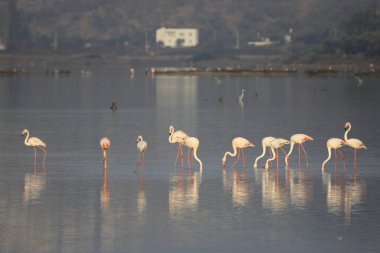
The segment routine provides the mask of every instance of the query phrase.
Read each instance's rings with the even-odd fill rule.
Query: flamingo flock
[[[269,136],[262,139],[262,154],[256,158],[253,167],[257,168],[259,160],[265,156],[267,149],[270,155],[262,168],[268,169],[270,163],[276,159],[277,169],[279,165],[279,154],[278,149],[281,149],[285,157],[284,160],[287,167],[289,166],[289,159],[296,144],[298,147],[298,162],[300,167],[301,159],[301,148],[305,157],[306,166],[308,166],[307,153],[303,145],[307,141],[315,140],[306,134],[295,134],[290,137],[290,141],[286,139]],[[192,166],[193,157],[199,164],[199,169],[201,173],[203,169],[203,164],[198,155],[198,150],[200,142],[198,138],[189,136],[183,131],[179,130],[175,131],[174,125],[169,127],[169,136],[168,140],[170,144],[177,144],[177,153],[174,167],[177,167],[178,159],[180,155],[182,168],[184,167],[184,156],[182,146],[188,147],[187,160],[189,170]],[[322,164],[322,172],[332,155],[332,150],[334,150],[335,160],[335,168],[337,161],[337,151],[344,163],[344,168],[346,165],[345,157],[340,149],[345,145],[354,149],[354,167],[356,170],[357,164],[357,149],[368,149],[361,140],[353,138],[348,138],[348,134],[352,127],[350,122],[346,122],[344,127],[345,131],[344,136],[344,140],[339,138],[332,138],[328,139],[326,145],[328,154],[326,159]],[[240,159],[240,154],[242,157],[242,164],[244,169],[246,166],[246,162],[244,150],[247,148],[255,148],[254,144],[250,141],[242,137],[237,137],[232,140],[232,145],[233,153],[229,151],[225,152],[222,158],[222,167],[224,168],[226,165],[227,156],[237,157],[230,168],[234,168]],[[44,152],[43,165],[45,171],[46,156],[47,152],[46,143],[36,137],[29,137],[29,131],[25,128],[22,132],[22,136],[26,135],[24,143],[26,146],[33,147],[34,151],[34,166],[36,170],[37,156],[37,147]],[[140,134],[137,139],[138,161],[134,172],[136,173],[138,167],[140,164],[142,172],[144,169],[144,157],[148,144]],[[107,152],[110,146],[110,141],[107,137],[103,137],[100,141],[100,146],[102,150],[104,166],[105,171],[108,169],[108,157]],[[291,144],[288,153],[285,153],[284,146]],[[242,95],[245,94],[243,90]]]

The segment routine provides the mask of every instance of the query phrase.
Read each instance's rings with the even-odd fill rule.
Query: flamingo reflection
[[[172,217],[182,214],[187,210],[195,210],[198,208],[199,194],[199,187],[201,183],[202,174],[197,172],[188,171],[186,177],[183,169],[182,172],[174,174],[170,177],[169,200],[169,212]]]
[[[24,203],[28,203],[39,198],[41,194],[46,187],[46,177],[43,175],[37,174],[27,173],[24,178],[24,184],[23,199]]]
[[[138,184],[138,189],[137,196],[136,200],[137,212],[141,214],[146,210],[146,197],[144,185],[144,174],[143,174],[139,177]]]
[[[238,170],[234,170],[231,177],[229,177],[228,173],[224,168],[223,171],[223,187],[225,192],[231,191],[232,195],[232,200],[234,208],[235,207],[243,207],[247,205],[252,194],[252,190],[250,189],[249,184],[247,180],[245,172],[239,172]]]
[[[263,207],[271,210],[274,212],[279,212],[285,210],[287,206],[285,191],[286,191],[285,186],[280,184],[279,174],[278,170],[277,173],[262,173],[262,203]]]
[[[305,209],[308,204],[310,201],[311,192],[312,192],[311,188],[311,184],[309,181],[309,177],[307,171],[308,170],[296,169],[290,169],[289,167],[287,174],[287,180],[289,185],[290,191],[290,195],[291,205],[296,208],[299,209]]]
[[[347,180],[345,171],[343,175],[339,181],[337,172],[335,172],[334,176],[327,172],[322,172],[322,181],[323,185],[327,192],[326,196],[328,212],[333,214],[339,216],[343,213],[346,226],[351,224],[351,216],[355,208],[352,207],[358,207],[362,200],[364,189],[364,185],[357,182],[356,174],[351,178]]]

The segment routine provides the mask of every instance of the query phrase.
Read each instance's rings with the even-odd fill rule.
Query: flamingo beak
[[[341,141],[341,145],[345,145],[346,143],[343,141]]]

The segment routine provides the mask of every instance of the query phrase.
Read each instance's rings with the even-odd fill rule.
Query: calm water
[[[0,252],[343,252],[375,252],[380,250],[379,232],[380,228],[380,127],[380,79],[368,78],[359,86],[353,77],[218,77],[219,81],[212,77],[145,77],[140,69],[134,79],[129,77],[127,67],[112,68],[94,68],[90,77],[82,77],[79,72],[66,77],[54,77],[41,74],[22,77],[0,77],[0,141],[3,145],[0,154]],[[298,132],[309,134],[315,141],[304,143],[309,155],[309,166],[298,166],[297,155],[290,159],[291,168],[286,169],[281,158],[278,171],[274,166],[266,172],[261,167],[266,160],[260,160],[258,170],[252,167],[254,159],[262,152],[261,139],[268,135],[287,138]],[[348,119],[354,126],[349,136],[363,139],[369,150],[359,152],[357,174],[353,168],[353,151],[346,147],[342,149],[348,159],[346,172],[340,160],[335,171],[333,160],[327,164],[325,172],[321,174],[321,164],[327,155],[325,143],[330,136],[343,138],[344,124]],[[173,168],[177,146],[168,144],[168,128],[170,124],[200,139],[199,157],[203,160],[203,175],[199,174],[197,165],[194,170]],[[221,159],[225,151],[231,150],[231,139],[236,136],[242,136],[252,141],[257,147],[246,152],[248,166],[245,170],[239,165],[236,170],[229,169],[234,159],[228,157],[226,171],[222,170]],[[20,132],[25,128],[48,144],[46,176],[43,174],[41,156],[39,152],[37,174],[34,173],[32,149],[25,146]],[[137,160],[136,138],[140,133],[148,142],[144,175],[132,173]],[[102,136],[108,136],[111,141],[108,178],[103,176],[101,151],[98,143]],[[235,100],[243,87],[246,91],[243,106]],[[108,109],[114,100],[119,105],[116,113]]]

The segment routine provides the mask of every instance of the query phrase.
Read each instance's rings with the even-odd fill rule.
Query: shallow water
[[[139,70],[133,79],[128,74],[128,68],[100,68],[92,69],[92,76],[82,77],[79,72],[66,77],[57,77],[41,75],[0,78],[0,140],[3,144],[0,156],[0,252],[268,252],[375,252],[379,250],[380,178],[380,131],[378,124],[380,117],[380,79],[364,78],[363,85],[358,85],[354,77],[232,77],[190,76],[167,76],[147,77]],[[252,167],[254,159],[262,152],[261,139],[266,136],[289,138],[292,134],[301,132],[312,136],[315,140],[304,144],[309,156],[309,167],[303,162],[298,167],[297,152],[291,157],[289,169],[285,168],[282,157],[278,170],[275,163],[267,172],[261,168],[265,160],[260,160],[258,170]],[[168,144],[168,128],[170,124],[200,139],[199,157],[203,160],[203,174],[199,173],[197,162],[193,170],[173,168],[177,146]],[[328,163],[323,174],[320,167],[327,154],[325,144],[329,137],[343,138],[344,123],[349,120],[353,126],[350,136],[364,140],[369,150],[358,152],[358,166],[356,174],[353,167],[353,152],[347,146],[342,149],[347,159],[347,169],[340,160],[335,171],[333,159]],[[239,162],[236,170],[230,168],[234,160],[228,157],[226,170],[222,170],[221,159],[225,151],[231,150],[231,140],[236,136],[242,136],[252,141],[257,148],[246,151],[247,168],[243,169]],[[34,174],[33,149],[24,146],[21,131],[25,128],[48,144],[46,176],[42,168],[42,154],[38,154],[38,168]],[[133,173],[137,161],[136,138],[140,133],[148,143],[144,173]],[[111,141],[108,176],[104,177],[99,139],[107,135]],[[243,104],[239,104],[236,99],[243,87],[246,91]],[[117,101],[118,109],[113,113],[110,108],[112,101]]]

